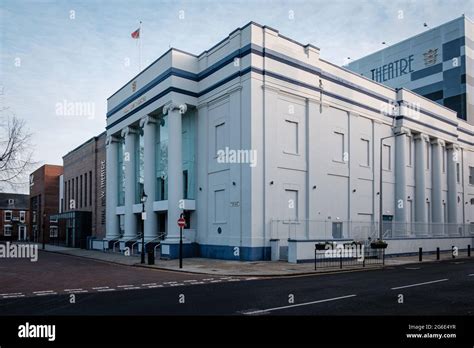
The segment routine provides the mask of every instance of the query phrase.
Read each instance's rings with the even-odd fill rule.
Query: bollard
[[[455,246],[452,246],[452,258],[455,259],[454,250]]]
[[[422,262],[422,249],[420,246],[419,251],[419,262]]]
[[[438,246],[436,251],[437,259],[438,260],[440,260],[440,249]]]
[[[471,255],[471,245],[468,245],[468,257],[472,256]]]
[[[150,247],[148,253],[147,252],[148,258],[148,265],[154,265],[155,263],[155,258],[154,249]]]

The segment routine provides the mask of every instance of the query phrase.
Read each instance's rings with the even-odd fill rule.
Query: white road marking
[[[231,282],[240,281],[240,279],[230,279],[227,281]]]
[[[36,296],[40,296],[51,295],[55,295],[58,293],[56,292],[46,292],[42,293],[35,293]]]
[[[19,295],[3,295],[4,300],[5,299],[8,298],[12,298],[25,297],[25,295],[21,294],[17,294]]]
[[[52,293],[55,291],[51,290],[48,290],[44,291],[34,291],[33,294],[41,294],[48,293]]]
[[[79,289],[64,289],[65,292],[72,292],[83,291],[83,289],[81,288],[77,288]]]
[[[169,286],[181,286],[186,284],[176,283],[172,283],[174,284],[169,284]]]
[[[140,285],[142,286],[151,286],[156,285],[156,281],[155,283],[146,283]]]
[[[204,282],[196,282],[193,284],[204,284]]]
[[[248,277],[250,278],[245,278],[245,280],[254,280],[259,278],[256,277]]]
[[[142,287],[135,287],[137,286],[133,287],[134,286],[130,287],[123,288],[123,290],[132,290],[139,289]]]
[[[163,284],[173,284],[178,282],[176,281],[172,281],[168,282],[163,282]]]
[[[431,284],[435,283],[442,282],[449,280],[450,279],[442,279],[438,280],[426,282],[414,284],[403,286],[391,288],[391,290],[395,290],[399,289],[412,287],[424,285]]]
[[[136,286],[134,285],[117,285],[117,288],[128,288],[132,286]]]
[[[112,288],[108,288],[106,289],[99,289],[96,291],[100,292],[115,291],[117,290]]]
[[[421,268],[419,267],[405,267],[405,269],[410,270],[418,270]]]
[[[94,287],[91,289],[97,290],[106,289],[110,288],[107,286],[103,286],[105,287]]]
[[[320,300],[303,303],[284,306],[266,309],[262,310],[258,310],[244,313],[244,314],[249,315],[273,311],[290,308],[309,305],[314,304],[327,302],[339,300],[354,297],[358,295],[354,294],[351,294],[353,295],[349,295],[333,298]]]
[[[210,281],[215,279],[213,278],[205,278],[207,279],[203,279],[203,281]]]
[[[0,296],[4,296],[15,295],[23,294],[19,292],[20,293],[6,293],[0,294]]]
[[[152,285],[148,286],[148,288],[152,288],[163,287],[163,285]]]
[[[212,280],[214,281],[210,281],[210,283],[215,283],[222,282],[222,280]]]
[[[474,276],[474,274],[470,274],[467,276]]]
[[[198,280],[185,280],[182,282],[187,283],[191,282],[195,282]]]

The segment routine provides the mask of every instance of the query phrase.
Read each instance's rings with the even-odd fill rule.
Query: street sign
[[[178,226],[181,228],[184,228],[186,226],[186,222],[184,218],[179,218],[177,222],[178,222]]]

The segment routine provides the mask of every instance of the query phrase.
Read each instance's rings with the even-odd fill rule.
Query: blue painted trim
[[[474,236],[440,236],[438,237],[422,237],[406,238],[400,237],[402,238],[391,237],[393,238],[385,238],[385,240],[406,240],[425,239],[453,239],[470,238],[474,238]]]
[[[168,69],[141,89],[107,113],[107,117],[110,117],[131,102],[171,76],[175,76],[195,81],[199,81],[207,77],[226,66],[237,57],[241,58],[249,54],[256,54],[263,57],[267,57],[296,68],[309,72],[350,89],[363,93],[381,101],[388,102],[395,102],[348,81],[334,77],[330,74],[324,73],[319,69],[310,65],[279,53],[253,44],[249,44],[225,57],[200,73],[196,74],[179,69],[173,68]],[[256,68],[250,67],[229,76],[206,89],[198,93],[179,89],[185,92],[179,92],[172,86],[158,95],[161,97],[173,91],[185,94],[199,97],[219,87],[237,77],[242,76],[251,71],[272,77],[316,91],[321,92],[320,88],[289,78],[285,76]],[[341,96],[328,92],[323,91],[324,94],[337,99],[380,114],[380,109],[376,109]],[[156,96],[106,127],[108,129],[157,100]],[[432,113],[424,109],[420,109],[421,113],[457,127],[458,123]],[[430,125],[424,124],[423,125],[448,134],[453,135]],[[416,123],[418,121],[410,120]]]
[[[271,247],[240,247],[238,256],[233,255],[235,246],[215,245],[209,245],[193,243],[183,244],[183,249],[184,257],[188,258],[191,257],[201,257],[205,258],[229,260],[242,261],[256,261],[271,260]],[[176,259],[179,258],[179,244],[172,244],[162,243],[161,249],[163,245],[168,245],[170,249],[170,253],[168,254],[161,253],[161,257],[172,259]]]

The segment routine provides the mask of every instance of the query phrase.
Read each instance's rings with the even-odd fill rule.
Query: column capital
[[[427,142],[429,142],[429,136],[427,134],[421,133],[419,133],[414,136],[415,141],[416,140],[419,140]]]
[[[186,113],[187,109],[187,105],[183,103],[184,104],[176,104],[172,102],[170,102],[163,107],[163,115],[165,115],[169,113],[171,111],[179,111],[180,114],[182,114]]]
[[[155,124],[157,123],[157,119],[153,116],[147,115],[143,117],[140,120],[139,124],[141,128],[148,124]]]
[[[112,143],[116,143],[120,142],[120,139],[117,137],[113,135],[108,135],[106,138],[106,146],[112,145]]]
[[[129,135],[136,134],[138,133],[138,130],[134,127],[128,126],[123,129],[122,128],[121,135],[123,137],[125,137]]]
[[[394,134],[405,134],[407,136],[411,136],[412,134],[410,129],[406,127],[402,126],[399,126],[394,129]]]
[[[435,145],[444,146],[445,146],[445,141],[441,139],[437,138],[431,140],[431,144]]]
[[[448,150],[460,151],[458,150],[460,150],[460,146],[458,144],[450,143],[451,144],[447,144],[447,146],[446,146]]]

